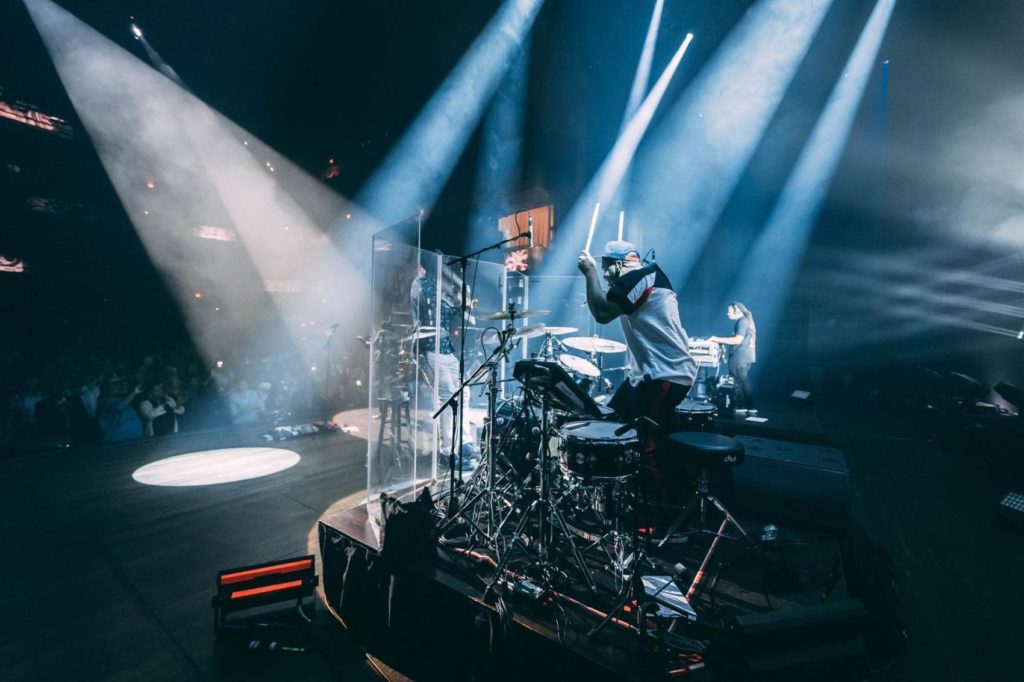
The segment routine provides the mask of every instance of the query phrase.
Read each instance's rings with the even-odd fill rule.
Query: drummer
[[[667,430],[674,419],[674,409],[686,396],[695,379],[697,367],[689,351],[689,339],[680,321],[676,295],[667,276],[653,263],[644,265],[635,246],[629,242],[618,240],[608,242],[601,257],[601,269],[608,288],[606,292],[597,273],[597,263],[587,251],[581,252],[577,263],[586,280],[586,293],[589,308],[597,323],[604,324],[620,319],[629,354],[628,378],[618,387],[609,404],[624,422],[646,415]],[[662,497],[667,496],[661,473],[666,467],[657,465],[656,442],[653,434],[646,439],[644,462],[654,492]]]

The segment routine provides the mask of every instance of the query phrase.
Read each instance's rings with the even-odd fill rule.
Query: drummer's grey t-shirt
[[[698,369],[689,352],[689,339],[680,321],[677,298],[666,275],[655,264],[643,268],[629,272],[612,284],[607,294],[608,300],[619,306],[624,313],[620,318],[630,357],[629,381],[633,386],[645,379],[657,379],[688,386],[692,385]]]

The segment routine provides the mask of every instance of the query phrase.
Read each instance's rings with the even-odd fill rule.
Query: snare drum
[[[714,404],[701,402],[687,398],[675,408],[676,425],[675,431],[704,432],[712,432],[717,409]]]
[[[565,424],[558,430],[560,466],[567,475],[578,477],[586,483],[624,479],[636,473],[640,452],[640,446],[636,431],[632,429],[617,437],[614,432],[624,424],[614,422],[594,421],[578,421]]]

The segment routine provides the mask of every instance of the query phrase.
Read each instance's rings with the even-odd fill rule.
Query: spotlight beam
[[[620,130],[624,130],[641,104],[648,86],[653,65],[653,59],[660,25],[663,12],[664,0],[656,0],[645,39],[641,55],[630,92]]]
[[[899,255],[885,255],[857,254],[855,264],[861,276],[900,275],[914,278],[931,286],[940,286],[949,284],[973,286],[977,288],[1016,293],[1024,293],[1024,282],[1008,278],[982,274],[987,270],[995,269],[1007,264],[1014,264],[1022,261],[1019,255],[1013,255],[969,271],[957,268],[948,263],[940,263],[938,259],[933,259],[930,265],[914,265],[913,258],[920,260],[920,253]],[[850,267],[850,253],[846,250],[838,250],[827,255],[833,264],[827,269],[831,272],[833,267]]]
[[[961,315],[942,310],[943,304],[938,302],[922,303],[920,298],[911,298],[887,308],[882,312],[887,316],[905,320],[908,324],[898,328],[884,325],[877,327],[869,334],[848,338],[845,347],[856,347],[890,339],[910,337],[921,333],[930,332],[943,326],[950,326],[983,332],[1004,337],[1016,337],[1019,331],[983,322],[966,315]],[[878,312],[876,299],[861,302],[856,296],[849,301],[856,306]],[[863,287],[856,283],[835,283],[839,286],[856,291],[859,296],[863,295]]]
[[[895,4],[895,0],[878,0],[791,173],[765,225],[747,256],[730,300],[744,301],[757,316],[762,348],[769,344],[795,278],[813,226],[830,185],[855,119]]]
[[[873,277],[866,277],[862,274],[833,272],[826,280],[843,286],[852,287],[880,296],[928,301],[938,306],[995,314],[1018,318],[1024,317],[1024,307],[940,290],[929,284],[915,284],[878,279],[877,275]]]
[[[498,217],[518,207],[508,206],[509,197],[517,191],[522,167],[523,135],[530,49],[527,40],[518,58],[505,76],[494,98],[483,124],[481,148],[474,189],[469,235],[462,252],[471,251],[494,240],[494,229]]]
[[[637,163],[630,204],[632,220],[657,242],[674,246],[661,252],[658,262],[672,280],[682,286],[704,248],[711,232],[770,122],[831,5],[833,0],[761,0],[746,13],[647,141]]]
[[[357,202],[380,223],[390,225],[415,214],[419,209],[432,207],[469,140],[476,124],[502,79],[506,68],[520,49],[544,0],[506,0],[499,10],[373,175],[357,198]]]
[[[364,305],[354,294],[361,284],[350,277],[344,288],[353,298],[330,302],[343,308],[328,314],[324,294],[316,295],[316,306],[305,305],[311,292],[301,297],[268,296],[271,281],[295,281],[315,256],[330,249],[306,211],[313,205],[328,217],[320,224],[329,226],[343,200],[276,155],[270,156],[261,144],[183,89],[49,0],[26,0],[27,7],[114,188],[151,259],[176,296],[200,350],[209,358],[226,345],[236,348],[258,336],[267,347],[285,347],[286,339],[270,336],[278,329],[275,307],[285,317],[298,308],[305,321],[335,322],[348,311]],[[239,244],[218,246],[196,236],[199,225],[205,225]],[[259,147],[267,167],[254,160],[252,153]],[[288,177],[287,192],[278,184]],[[303,209],[292,196],[301,196]]]
[[[548,262],[552,271],[562,273],[571,272],[582,240],[585,217],[584,211],[590,206],[608,202],[615,194],[655,113],[674,74],[693,39],[693,35],[688,33],[628,124],[616,140],[615,144],[563,222],[558,249]],[[588,252],[593,238],[593,227],[597,221],[597,208],[595,208],[591,229],[585,241]]]

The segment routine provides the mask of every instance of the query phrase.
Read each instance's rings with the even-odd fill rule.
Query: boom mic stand
[[[466,320],[469,310],[467,299],[467,268],[469,260],[477,257],[489,251],[498,249],[507,244],[530,235],[528,231],[484,247],[468,254],[451,259],[444,264],[450,267],[458,265],[461,270],[460,305],[461,321],[461,334],[462,343],[459,355],[459,376],[460,388],[453,396],[459,396],[455,402],[450,397],[434,415],[435,420],[444,409],[450,405],[454,413],[454,418],[459,426],[457,430],[458,438],[457,451],[461,460],[463,441],[462,416],[464,412],[463,388],[466,384],[465,377],[465,342]],[[456,494],[455,457],[454,451],[449,459],[449,499],[447,512],[449,517],[457,511]],[[455,437],[451,446],[456,449]]]

